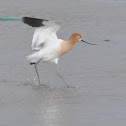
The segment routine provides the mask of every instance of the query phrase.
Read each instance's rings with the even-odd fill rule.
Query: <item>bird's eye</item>
[[[80,39],[80,36],[77,36],[78,39]]]

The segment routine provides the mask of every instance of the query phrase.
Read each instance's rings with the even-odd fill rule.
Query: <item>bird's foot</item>
[[[68,84],[67,88],[76,88],[73,86],[69,86]]]
[[[39,84],[40,87],[48,88],[50,87],[44,84]]]

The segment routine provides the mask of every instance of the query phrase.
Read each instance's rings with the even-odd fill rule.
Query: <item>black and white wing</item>
[[[34,18],[28,17],[24,17],[23,16],[22,21],[25,23],[33,27],[36,27],[36,29],[33,36],[32,45],[31,44],[32,49],[35,49],[40,50],[43,46],[47,45],[45,46],[49,46],[56,43],[57,41],[58,43],[58,37],[57,39],[56,33],[60,28],[61,26],[57,23],[56,22],[47,20]]]

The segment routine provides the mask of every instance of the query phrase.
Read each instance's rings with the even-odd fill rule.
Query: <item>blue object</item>
[[[0,21],[2,21],[13,20],[13,21],[16,20],[21,20],[21,18],[9,17],[0,17]]]

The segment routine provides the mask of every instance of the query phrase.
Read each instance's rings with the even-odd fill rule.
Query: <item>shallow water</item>
[[[1,30],[0,31],[0,70],[0,126],[68,126],[108,126],[121,126],[126,124],[126,66],[125,68],[126,60],[126,41],[125,35],[126,31],[126,18],[125,14],[126,10],[126,2],[123,0],[119,0],[116,2],[113,0],[77,0],[79,1],[71,0],[65,0],[61,1],[57,0],[39,0],[35,1],[15,0],[2,0],[0,6],[1,16],[12,16],[19,17],[26,16],[39,17],[54,20],[61,23],[63,27],[58,33],[59,38],[66,39],[69,37],[72,32],[80,32],[82,35],[84,40],[90,42],[100,44],[96,46],[89,45],[82,43],[77,43],[71,52],[60,58],[60,70],[62,74],[69,83],[68,84],[77,88],[66,88],[64,84],[56,75],[56,68],[55,64],[40,64],[38,68],[41,78],[42,84],[48,85],[45,87],[39,86],[34,84],[35,71],[33,67],[28,64],[25,57],[32,52],[30,47],[34,30],[35,29],[26,25],[19,21],[1,22],[0,23]],[[105,40],[111,40],[109,41],[103,41]]]

